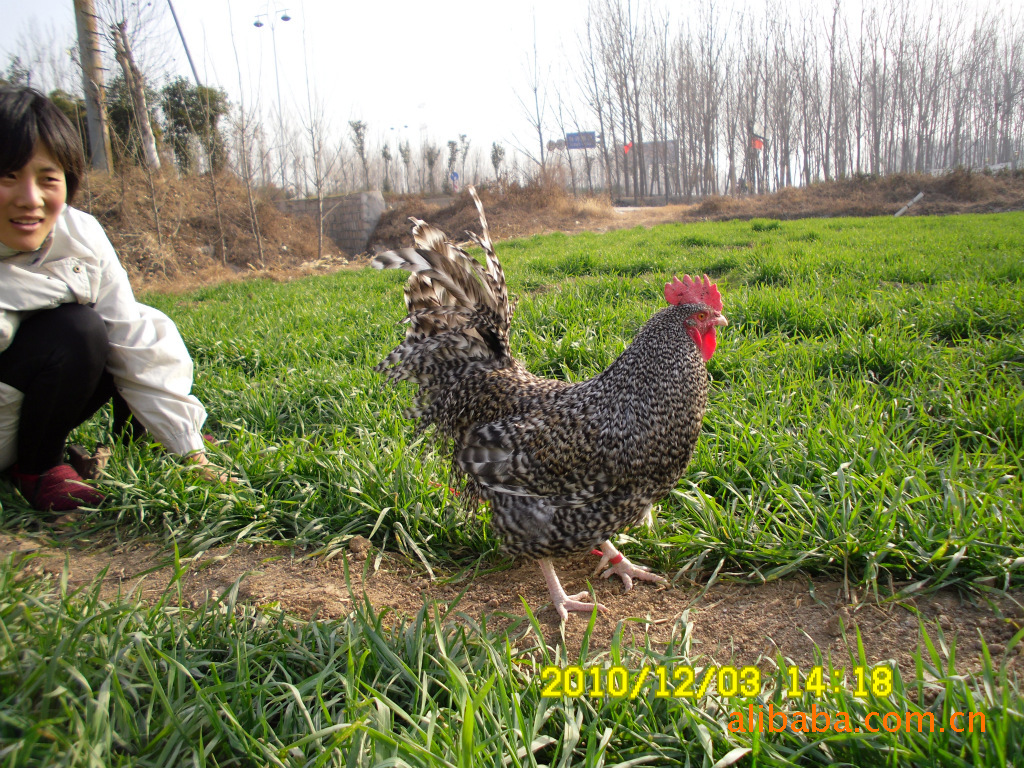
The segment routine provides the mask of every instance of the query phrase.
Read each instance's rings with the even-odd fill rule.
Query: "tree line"
[[[558,110],[557,132],[595,131],[598,148],[575,157],[572,150],[556,153],[555,161],[570,166],[573,183],[606,188],[623,195],[679,197],[771,191],[787,186],[864,174],[935,173],[959,167],[971,169],[1018,168],[1024,158],[1024,28],[1021,10],[977,12],[968,3],[919,5],[896,0],[867,4],[852,18],[838,0],[798,16],[777,0],[770,0],[762,11],[725,9],[711,0],[704,0],[690,18],[677,27],[668,16],[631,0],[592,0],[581,37],[571,99],[559,92],[559,102],[577,106]]]
[[[857,175],[1019,167],[1024,151],[1024,27],[1021,10],[977,13],[965,0],[924,7],[896,0],[869,2],[851,16],[837,0],[799,15],[775,0],[758,9],[701,0],[684,19],[635,0],[592,0],[561,80],[542,74],[534,45],[528,97],[519,99],[533,126],[539,151],[507,152],[502,144],[478,145],[465,133],[439,143],[422,135],[419,144],[361,119],[331,126],[311,78],[307,77],[305,110],[229,101],[225,90],[177,77],[161,81],[162,63],[151,52],[168,49],[169,39],[158,35],[164,5],[120,0],[95,0],[100,31],[115,78],[107,84],[106,100],[115,168],[138,166],[157,172],[161,154],[168,155],[178,173],[233,173],[255,197],[324,196],[362,189],[429,194],[451,192],[453,172],[464,183],[490,179],[523,180],[556,166],[573,189],[604,190],[619,197],[685,199],[712,194],[740,194]],[[12,57],[3,76],[13,82],[45,81],[44,68],[56,69],[58,42],[36,35],[25,57]],[[89,139],[80,87],[65,73],[52,74],[52,96]],[[567,134],[594,132],[594,149],[567,149]],[[245,92],[239,65],[239,92]]]

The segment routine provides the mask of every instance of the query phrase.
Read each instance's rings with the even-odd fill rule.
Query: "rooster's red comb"
[[[716,285],[705,274],[702,281],[693,279],[687,274],[681,281],[675,275],[672,282],[665,284],[665,297],[668,303],[673,305],[702,303],[720,313],[723,308],[722,299]]]

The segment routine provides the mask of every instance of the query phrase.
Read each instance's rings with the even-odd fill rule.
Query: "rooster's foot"
[[[585,598],[590,597],[590,593],[586,591],[570,596],[566,596],[561,600],[557,597],[553,595],[553,603],[555,609],[562,621],[567,620],[569,611],[578,612],[592,612],[595,607],[602,613],[608,610],[603,604],[590,602],[581,602],[581,598]]]
[[[580,612],[590,612],[596,609],[602,612],[607,612],[607,608],[600,603],[582,602],[581,600],[590,596],[590,592],[584,591],[571,596],[567,595],[561,585],[550,559],[544,558],[539,561],[541,569],[546,581],[555,611],[563,622],[567,620],[569,611]]]
[[[635,565],[624,556],[608,541],[601,545],[602,556],[599,564],[595,571],[595,575],[605,569],[601,575],[605,579],[610,578],[612,574],[618,575],[622,580],[625,592],[630,591],[633,585],[633,579],[658,583],[668,583],[665,578],[657,574],[652,573],[648,567]]]

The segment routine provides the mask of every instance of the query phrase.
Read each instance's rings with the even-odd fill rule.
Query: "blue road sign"
[[[596,148],[596,132],[579,132],[577,133],[568,133],[565,137],[565,147],[570,150],[577,149],[587,149]]]

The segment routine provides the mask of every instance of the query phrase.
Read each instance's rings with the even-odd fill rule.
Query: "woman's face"
[[[39,248],[53,229],[66,201],[67,193],[65,173],[43,144],[39,143],[29,161],[21,168],[0,177],[0,243],[18,251],[33,251]]]

